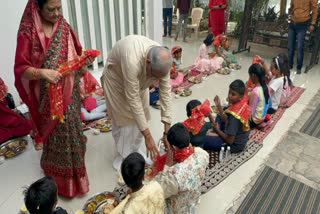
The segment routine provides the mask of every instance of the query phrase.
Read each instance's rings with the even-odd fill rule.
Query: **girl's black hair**
[[[44,7],[42,6],[48,2],[48,0],[36,0],[37,3],[40,10]]]
[[[272,59],[272,61],[275,65],[276,69],[279,69],[281,73],[282,74],[287,77],[289,85],[290,87],[292,84],[292,82],[290,78],[290,73],[289,60],[287,55],[283,53],[280,54]],[[286,82],[286,78],[284,78],[284,82],[283,87],[285,89]]]
[[[214,40],[214,38],[213,34],[208,34],[206,38],[203,42],[206,46],[210,46]]]
[[[38,180],[32,184],[30,186],[27,190],[24,191],[24,198],[25,204],[29,212],[33,214],[51,214],[57,199],[57,189],[56,185],[54,181],[51,177],[45,177]]]
[[[255,75],[257,76],[259,82],[263,89],[265,99],[266,103],[267,104],[268,104],[269,98],[269,91],[266,83],[265,70],[260,64],[256,63],[250,66],[248,72],[250,76],[254,74]]]
[[[189,101],[186,107],[187,115],[189,117],[191,116],[193,108],[194,108],[199,105],[201,105],[201,102],[198,100],[193,100]]]

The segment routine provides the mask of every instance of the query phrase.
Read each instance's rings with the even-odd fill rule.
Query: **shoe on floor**
[[[160,103],[160,102],[158,99],[156,102],[155,100],[151,106],[156,109],[160,109],[161,108]]]
[[[301,69],[297,69],[297,73],[296,71],[297,74],[301,74]]]

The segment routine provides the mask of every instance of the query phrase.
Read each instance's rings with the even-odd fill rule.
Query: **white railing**
[[[101,50],[101,55],[93,64],[93,69],[98,69],[99,65],[104,66],[105,60],[107,57],[108,53],[116,42],[117,41],[126,36],[132,34],[147,35],[146,25],[147,21],[145,18],[147,11],[145,6],[149,3],[148,0],[62,0],[62,10],[64,18],[68,21],[78,35],[80,41],[84,48],[92,48]]]

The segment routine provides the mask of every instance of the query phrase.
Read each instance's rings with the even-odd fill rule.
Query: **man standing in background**
[[[311,33],[315,28],[318,13],[318,9],[317,0],[291,0],[289,11],[289,15],[291,15],[291,21],[289,25],[288,40],[288,52],[290,69],[294,68],[293,67],[294,52],[295,50],[296,42],[297,40],[297,74],[301,74],[301,70],[303,65],[304,51],[304,43],[305,37],[307,30]],[[310,21],[310,15],[312,11],[311,22]]]
[[[176,34],[175,41],[179,38],[178,37],[182,23],[183,20],[184,24],[184,29],[183,42],[188,42],[186,41],[187,31],[188,17],[191,1],[192,0],[177,0],[177,7],[179,10],[179,16],[178,25],[176,30]]]
[[[163,8],[163,22],[164,32],[163,37],[166,37],[168,32],[169,37],[171,38],[172,23],[173,7],[173,0],[162,0]]]

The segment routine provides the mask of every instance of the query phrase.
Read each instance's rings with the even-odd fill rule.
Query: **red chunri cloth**
[[[193,146],[189,146],[181,149],[175,150],[174,149],[173,160],[177,162],[182,162],[194,153],[194,148]],[[163,156],[158,155],[156,160],[153,166],[152,172],[152,176],[155,176],[156,174],[164,169],[165,164],[167,156],[167,154],[161,155]]]
[[[53,120],[57,119],[63,122],[64,107],[63,100],[63,89],[61,84],[52,84],[52,82],[49,86],[50,109],[50,113]],[[60,66],[58,70],[61,74],[65,75],[72,71],[78,70],[80,67],[84,65],[87,58],[92,57],[96,57],[100,54],[100,50],[89,49],[84,51],[83,55],[77,59],[70,62],[64,63]]]
[[[206,101],[202,104],[192,109],[192,113],[190,117],[183,122],[183,124],[188,130],[190,132],[194,135],[198,134],[200,131],[204,123],[204,121],[205,115],[211,112],[210,104],[209,100],[204,100]]]
[[[240,120],[243,125],[243,129],[244,131],[248,131],[250,128],[249,123],[249,119],[251,115],[251,111],[249,106],[248,104],[247,97],[244,95],[242,100],[228,107],[225,111],[225,113],[228,113],[232,115],[236,118]]]
[[[0,77],[0,102],[3,101],[6,96],[8,91],[7,88],[7,87],[2,79]]]

